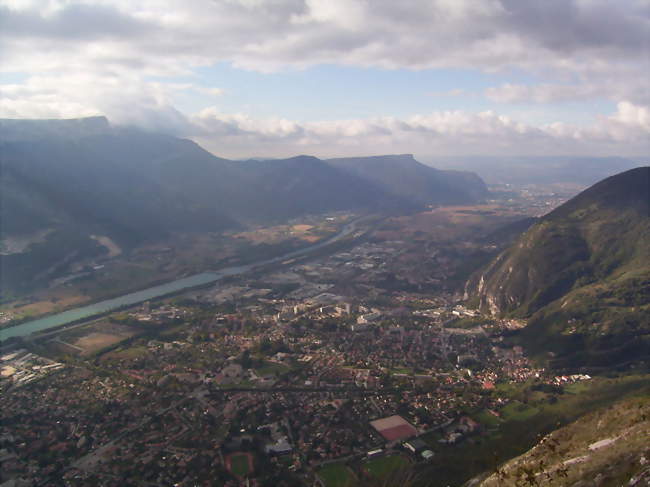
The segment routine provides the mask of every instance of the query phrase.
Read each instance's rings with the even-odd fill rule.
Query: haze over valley
[[[326,0],[68,1],[0,0],[0,486],[444,487],[543,486],[650,486],[650,204],[649,11],[644,0],[536,2],[532,0],[377,2]]]

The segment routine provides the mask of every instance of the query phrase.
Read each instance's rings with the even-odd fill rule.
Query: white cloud
[[[224,90],[219,88],[193,87],[193,89],[201,93],[214,96],[221,96],[224,94]]]
[[[176,91],[185,89],[191,85],[168,84],[157,82],[144,82],[137,76],[117,76],[107,77],[90,73],[83,74],[64,74],[37,76],[30,77],[23,84],[10,84],[0,85],[0,117],[9,118],[70,118],[102,114],[107,115],[113,123],[125,125],[136,125],[149,129],[179,134],[191,131],[185,116],[173,107],[173,95]]]
[[[513,84],[509,83],[486,89],[485,94],[488,99],[500,103],[535,103],[542,104],[604,99],[609,99],[616,102],[626,99],[642,104],[650,104],[650,85],[642,72],[638,72],[634,69],[626,69],[616,74],[609,73],[601,76],[592,73],[584,75],[584,80],[570,84],[551,83],[532,85]],[[639,65],[639,71],[643,71],[650,66]]]
[[[26,74],[27,80],[0,85],[0,117],[70,117],[104,113],[115,123],[136,124],[160,130],[197,135],[214,150],[246,155],[265,150],[289,155],[300,149],[320,154],[349,150],[364,152],[445,152],[514,150],[524,154],[533,151],[648,151],[648,74],[649,11],[646,0],[438,0],[407,2],[388,0],[108,0],[3,0],[0,6],[0,72]],[[214,96],[223,96],[222,89],[172,80],[177,75],[191,76],[195,68],[226,61],[240,68],[261,71],[301,68],[325,63],[394,69],[458,68],[506,73],[514,69],[545,80],[536,86],[507,84],[486,90],[487,99],[501,103],[533,102],[542,104],[605,98],[618,102],[617,113],[597,119],[590,127],[574,127],[561,122],[539,127],[498,115],[498,109],[475,114],[464,111],[436,112],[412,117],[300,122],[281,117],[261,119],[252,114],[224,114],[212,107],[190,117],[175,109],[175,98],[185,91],[204,96],[206,105],[214,104]],[[458,89],[435,96],[469,96]]]
[[[426,95],[434,97],[448,97],[469,96],[473,96],[473,93],[467,93],[465,90],[456,88],[457,89],[452,89],[445,91],[435,91],[427,92]]]
[[[523,85],[506,84],[499,86],[486,89],[486,96],[491,100],[502,103],[517,103],[524,102],[543,103],[541,104],[597,98],[603,94],[596,88],[588,85],[554,85],[550,84],[538,85]]]
[[[515,66],[531,68],[559,66],[570,62],[583,69],[595,60],[642,60],[648,38],[647,14],[642,2],[594,0],[587,2],[579,0],[512,0],[396,2],[392,0],[277,0],[273,1],[199,0],[184,2],[169,0],[98,0],[89,2],[79,1],[47,2],[45,9],[42,1],[8,3],[1,11],[3,69],[9,72],[44,68],[36,62],[44,59],[33,48],[38,47],[59,54],[44,65],[46,69],[58,69],[81,58],[85,65],[109,63],[129,69],[135,64],[146,70],[165,72],[170,66],[181,68],[220,61],[228,61],[252,69],[277,69],[287,65],[304,66],[322,63],[337,63],[398,68],[457,67],[479,67],[489,70]]]
[[[650,134],[650,110],[646,107],[636,106],[629,102],[622,102],[618,104],[617,113],[610,117],[612,121],[641,129]]]
[[[225,113],[214,105],[188,117],[174,108],[174,97],[178,92],[204,90],[218,96],[222,91],[212,88],[203,88],[187,83],[142,82],[138,77],[104,77],[87,74],[73,76],[53,75],[32,77],[21,83],[0,85],[0,117],[17,118],[60,118],[106,114],[113,123],[137,125],[154,130],[192,137],[207,148],[222,156],[243,157],[254,155],[281,156],[309,153],[322,157],[356,154],[413,152],[425,155],[438,154],[492,154],[505,153],[534,154],[603,153],[637,155],[650,151],[650,112],[647,107],[627,102],[618,103],[616,113],[601,117],[588,127],[579,127],[559,122],[543,126],[530,125],[495,112],[440,111],[405,117],[379,117],[363,119],[300,122],[281,117],[260,118],[244,113]]]
[[[223,114],[215,106],[202,111],[190,119],[200,133],[195,139],[217,154],[233,157],[242,157],[258,154],[269,156],[288,156],[306,152],[323,157],[330,157],[354,154],[372,154],[412,152],[425,155],[478,154],[537,154],[541,155],[594,154],[638,155],[647,153],[650,148],[650,125],[648,109],[625,102],[618,105],[617,113],[602,118],[589,127],[579,127],[561,123],[539,126],[531,126],[490,111],[475,114],[459,111],[444,111],[402,118],[391,117],[300,123],[284,119],[268,119],[258,120],[243,114]]]

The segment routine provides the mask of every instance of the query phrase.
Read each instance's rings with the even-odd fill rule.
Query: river
[[[224,278],[245,273],[255,268],[280,262],[307,254],[340,240],[355,231],[357,221],[350,222],[337,234],[322,242],[269,259],[240,266],[229,267],[213,272],[205,272],[193,275],[114,298],[55,314],[0,330],[0,340],[5,340],[12,337],[21,337],[52,328],[87,319],[129,306],[196,287],[218,282]]]

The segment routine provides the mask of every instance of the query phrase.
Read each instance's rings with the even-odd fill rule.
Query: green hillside
[[[490,264],[471,279],[467,287],[468,295],[476,296],[482,310],[498,315],[529,318],[529,326],[521,332],[522,341],[534,352],[553,352],[551,363],[559,368],[580,365],[593,368],[619,366],[647,355],[650,325],[650,166],[628,171],[601,181],[544,217]]]
[[[573,423],[548,435],[531,450],[499,467],[497,471],[481,482],[471,484],[477,487],[570,486],[645,486],[650,480],[650,466],[648,462],[650,429],[650,397],[624,400],[606,409],[587,414]]]

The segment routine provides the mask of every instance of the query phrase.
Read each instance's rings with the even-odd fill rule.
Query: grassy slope
[[[502,411],[501,418],[496,418],[485,411],[470,412],[471,416],[483,425],[484,433],[452,446],[440,445],[437,435],[433,434],[424,437],[435,452],[435,456],[429,464],[418,468],[416,487],[431,487],[458,486],[482,472],[493,472],[505,461],[525,452],[536,444],[541,437],[597,409],[610,406],[623,398],[637,398],[650,397],[650,375],[600,378],[566,387],[564,394],[549,394],[534,390],[530,384],[512,385],[502,390],[514,401]]]
[[[650,436],[650,398],[646,396],[622,401],[606,409],[591,413],[549,435],[528,452],[508,462],[486,480],[481,483],[481,487],[536,486],[594,485],[584,479],[597,479],[599,486],[615,486],[626,485],[633,477],[638,477],[645,472],[646,482],[650,476],[650,466],[647,461],[650,450],[647,440]],[[602,440],[615,440],[606,445]],[[602,446],[596,449],[599,441]]]

